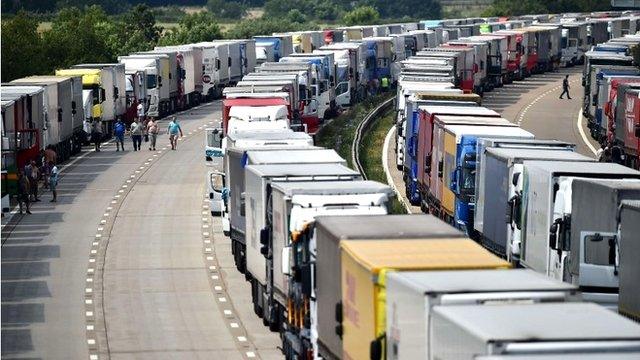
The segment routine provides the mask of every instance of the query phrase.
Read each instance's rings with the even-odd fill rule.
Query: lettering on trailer
[[[633,131],[635,118],[634,109],[635,102],[633,98],[630,98],[631,101],[627,101],[625,109],[625,119],[627,123],[627,132],[629,133]]]
[[[346,291],[346,301],[344,305],[344,316],[357,327],[359,327],[359,313],[356,307],[356,278],[347,270],[346,277],[346,284],[347,288]]]

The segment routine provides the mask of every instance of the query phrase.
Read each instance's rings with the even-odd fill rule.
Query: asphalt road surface
[[[589,133],[586,127],[586,120],[579,122],[579,115],[582,103],[581,66],[570,68],[565,68],[549,73],[534,75],[522,81],[517,81],[484,94],[482,105],[498,112],[505,118],[519,125],[526,130],[531,132],[539,139],[556,139],[576,144],[576,150],[581,154],[594,157],[599,145],[589,137]],[[401,171],[396,169],[393,141],[392,140],[386,155],[388,159],[390,175],[395,185],[408,204],[404,192],[404,185]],[[562,89],[562,80],[569,74],[571,99],[559,99]],[[409,210],[413,213],[420,213],[419,207],[411,206]]]
[[[167,150],[168,140],[166,135],[159,136],[157,152],[149,151],[144,142],[142,151],[133,153],[130,140],[125,142],[127,152],[116,152],[113,144],[105,144],[101,152],[86,151],[63,168],[58,188],[58,204],[49,203],[50,193],[46,192],[32,209],[33,215],[15,216],[9,221],[3,218],[2,249],[2,358],[91,359],[240,359],[247,358],[280,359],[278,335],[267,330],[252,311],[249,285],[233,266],[228,240],[222,234],[219,219],[211,217],[205,197],[205,176],[210,167],[205,164],[203,151],[204,139],[203,128],[220,119],[220,102],[213,102],[177,115],[186,136],[179,142],[177,151]]]

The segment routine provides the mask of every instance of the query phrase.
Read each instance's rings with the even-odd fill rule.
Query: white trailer
[[[202,69],[203,65],[203,47],[195,45],[188,45],[157,47],[154,50],[173,50],[177,51],[177,60],[178,66],[181,70],[182,74],[177,74],[182,77],[181,88],[179,91],[181,97],[182,107],[190,107],[199,103],[201,95],[203,91]]]
[[[161,54],[153,55],[134,55],[118,57],[118,61],[125,64],[125,71],[146,71],[146,84],[148,100],[147,103],[147,115],[151,117],[157,118],[165,116],[169,112],[170,94],[170,88],[167,82],[169,75],[169,56]]]
[[[126,95],[126,84],[125,65],[121,63],[90,63],[86,64],[82,64],[74,65],[70,68],[77,69],[100,69],[109,71],[111,75],[111,81],[107,80],[102,84],[105,88],[110,85],[113,86],[114,112],[115,118],[124,115],[127,110]]]
[[[202,77],[203,87],[202,94],[209,99],[221,97],[223,88],[229,84],[229,47],[227,43],[213,42],[202,42],[190,45],[202,46],[203,50],[203,70]]]
[[[432,320],[429,325],[431,354],[429,359],[452,360],[463,359],[467,360],[482,355],[552,354],[599,353],[604,360],[608,352],[640,351],[640,325],[597,305],[589,303],[551,303],[549,304],[516,304],[485,306],[470,305],[433,307]]]
[[[512,303],[525,302],[538,303],[580,301],[580,296],[576,286],[554,280],[530,270],[524,269],[509,269],[505,270],[458,270],[448,271],[390,272],[386,279],[386,316],[388,320],[386,330],[386,360],[411,359],[431,359],[429,339],[435,335],[430,333],[433,307],[445,307],[457,305],[469,305],[488,306],[501,303]]]

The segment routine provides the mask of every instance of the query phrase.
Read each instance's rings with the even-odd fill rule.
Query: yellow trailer
[[[343,319],[343,359],[348,360],[370,359],[370,345],[384,336],[386,325],[385,279],[387,271],[399,271],[485,269],[509,268],[510,264],[492,254],[470,239],[462,238],[441,238],[437,239],[407,239],[390,241],[384,240],[356,241],[344,239],[341,243],[341,261],[342,267],[341,278]],[[384,349],[379,350],[384,354]]]

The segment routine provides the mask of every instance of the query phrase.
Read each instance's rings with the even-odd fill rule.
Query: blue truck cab
[[[475,183],[477,148],[478,138],[495,138],[499,137],[510,138],[516,138],[533,139],[534,135],[518,127],[490,126],[469,126],[469,133],[460,136],[455,148],[455,168],[451,174],[449,187],[455,196],[455,205],[454,216],[455,226],[466,232],[470,235],[473,229],[473,225],[475,202]]]

